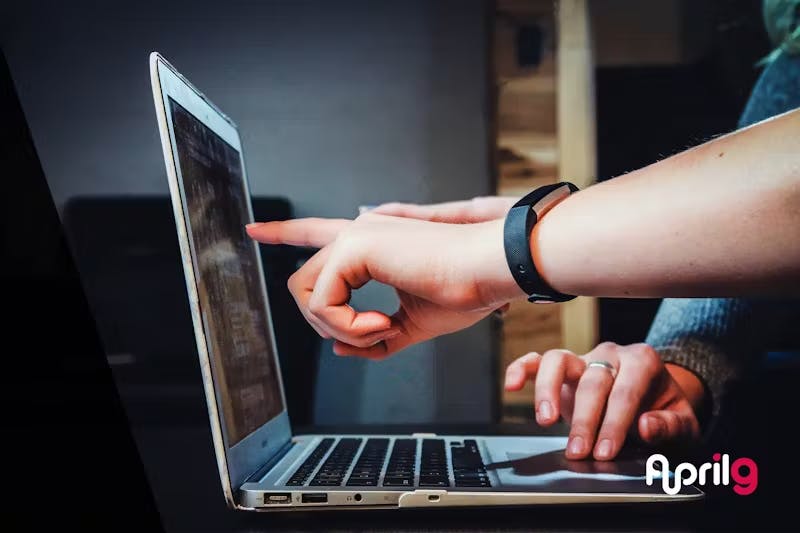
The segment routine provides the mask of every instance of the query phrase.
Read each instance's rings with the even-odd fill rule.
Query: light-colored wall
[[[288,196],[299,215],[354,216],[359,205],[394,200],[422,202],[439,201],[488,193],[485,5],[482,0],[312,1],[226,1],[97,3],[80,0],[69,2],[30,2],[1,8],[2,41],[57,205],[76,195],[167,194],[148,73],[148,52],[158,49],[240,125],[253,194]],[[381,363],[334,359],[326,344],[321,373],[325,374],[317,411],[322,422],[390,422],[488,420],[492,392],[489,325],[484,323],[470,330],[413,348],[409,352]],[[394,297],[382,287],[371,287],[357,294],[355,305],[392,307]],[[136,222],[109,220],[109,224]]]

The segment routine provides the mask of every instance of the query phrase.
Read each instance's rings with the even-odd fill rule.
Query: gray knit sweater
[[[718,414],[723,403],[726,389],[748,366],[757,363],[769,350],[797,350],[800,327],[800,301],[775,301],[736,299],[664,299],[652,325],[646,341],[660,353],[664,361],[681,365],[691,370],[703,380],[711,398],[711,414]],[[790,56],[784,53],[765,68],[755,86],[738,125],[743,127],[800,106],[800,56]]]

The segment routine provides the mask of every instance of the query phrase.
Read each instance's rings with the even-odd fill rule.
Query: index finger
[[[303,218],[290,220],[248,224],[246,229],[249,236],[259,242],[269,244],[284,244],[307,247],[321,248],[335,240],[338,235],[351,221],[346,219]]]
[[[446,223],[469,223],[482,222],[503,217],[516,200],[508,197],[491,197],[476,197],[470,200],[455,201],[423,205],[403,203],[390,203],[381,205],[372,210],[372,213]]]
[[[456,201],[436,204],[423,205],[403,203],[390,203],[381,205],[372,210],[372,212],[378,214],[423,220],[434,222],[441,222],[448,223],[464,221],[471,216],[472,204],[470,201]]]

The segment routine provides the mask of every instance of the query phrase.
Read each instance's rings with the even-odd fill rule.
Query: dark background
[[[3,118],[0,145],[4,175],[4,192],[0,197],[1,236],[0,241],[0,282],[3,288],[3,370],[0,374],[0,439],[2,443],[4,492],[0,509],[0,521],[4,530],[36,530],[51,525],[109,530],[118,526],[119,502],[129,502],[137,510],[124,520],[128,526],[143,531],[156,531],[161,527],[157,508],[146,477],[76,269],[11,80],[4,57],[0,56],[0,114]]]
[[[146,69],[146,53],[159,47],[242,123],[255,187],[254,210],[260,220],[315,214],[350,217],[357,205],[387,198],[426,202],[481,195],[489,185],[485,141],[484,5],[480,2],[385,2],[380,9],[367,1],[234,3],[195,2],[190,5],[130,4],[114,9],[89,2],[4,4],[0,35],[45,172],[29,165],[31,152],[14,107],[4,114],[3,260],[6,366],[2,373],[3,439],[10,488],[22,498],[5,501],[2,512],[28,530],[44,520],[110,529],[123,524],[151,531],[160,519],[169,530],[314,528],[322,523],[315,517],[242,516],[227,512],[219,489],[191,332]],[[325,350],[299,316],[285,288],[285,279],[305,256],[303,251],[263,248],[291,416],[296,425],[333,424],[353,426],[388,420],[417,424],[489,424],[495,419],[485,354],[491,347],[489,327],[447,339],[379,368],[330,366]],[[599,176],[606,180],[733,129],[758,72],[753,64],[768,51],[757,2],[725,1],[711,3],[703,21],[712,43],[692,64],[660,67],[602,67],[597,69]],[[742,387],[738,415],[713,444],[757,459],[763,471],[759,493],[744,501],[719,494],[702,511],[651,509],[512,512],[404,513],[404,521],[377,513],[324,519],[326,528],[352,529],[360,525],[401,529],[486,527],[530,528],[665,527],[758,527],[761,514],[776,518],[789,512],[791,471],[773,451],[792,452],[775,420],[792,420],[791,376],[777,374]],[[601,338],[623,343],[643,340],[658,300],[601,300]],[[385,293],[366,293],[364,302],[387,302]],[[318,376],[333,377],[334,388],[318,385]],[[101,72],[109,85],[97,84]]]

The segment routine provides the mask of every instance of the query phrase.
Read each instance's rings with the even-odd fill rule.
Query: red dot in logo
[[[714,461],[719,461],[721,458],[721,454],[719,453],[714,453],[712,457]]]

